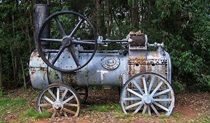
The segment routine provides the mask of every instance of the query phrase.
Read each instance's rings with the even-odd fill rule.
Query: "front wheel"
[[[174,92],[171,86],[167,80],[162,76],[155,73],[148,72],[146,73],[138,74],[132,77],[127,81],[122,89],[120,98],[120,102],[123,112],[126,114],[130,112],[135,114],[139,112],[143,113],[141,114],[146,114],[147,112],[150,116],[153,114],[159,116],[163,114],[167,116],[169,116],[172,112],[174,107],[175,101]]]
[[[42,90],[38,97],[37,102],[38,111],[39,113],[48,112],[50,113],[52,118],[57,116],[58,117],[64,116],[67,117],[74,116],[78,116],[81,108],[80,99],[76,91],[71,87],[64,84],[58,83],[53,83]]]

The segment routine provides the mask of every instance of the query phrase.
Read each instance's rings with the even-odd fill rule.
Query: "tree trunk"
[[[139,17],[139,9],[138,2],[136,3],[134,8],[132,8],[132,24],[134,25],[135,29],[139,29],[139,20],[140,22]]]
[[[2,58],[1,54],[2,54],[0,49],[0,89],[3,88],[2,75]]]
[[[29,32],[30,34],[29,29],[28,23],[26,26],[26,31],[27,35],[26,33],[27,37],[26,35],[28,41],[29,51],[30,53],[32,51],[31,40]]]
[[[26,89],[26,81],[24,68],[23,62],[21,56],[20,58],[20,62],[22,71],[22,75],[24,84],[24,88]]]
[[[110,12],[111,9],[110,0],[107,0],[107,9],[108,7],[107,14],[108,18],[107,25],[107,36],[109,39],[111,32],[111,10]]]
[[[27,12],[28,11],[24,10],[25,14],[25,17],[29,18],[28,22],[29,21],[31,23],[27,24],[26,23],[25,30],[26,33],[25,34],[27,39],[29,48],[29,52],[33,51],[32,50],[32,45],[31,47],[32,42],[31,44],[32,40],[31,42],[30,31],[30,24],[32,24],[32,23],[31,19],[32,21],[31,11]],[[27,4],[31,6],[31,1],[30,4]],[[24,9],[26,8],[25,6]]]
[[[102,34],[101,31],[101,19],[102,21],[101,16],[101,0],[96,0],[96,25],[97,31],[99,35]]]
[[[10,48],[11,56],[13,71],[13,80],[17,79],[16,78],[16,62],[13,50],[12,46],[12,42],[10,45]],[[15,39],[15,21],[14,23],[15,19],[15,17],[16,16],[12,15],[12,23],[13,37],[13,42],[16,42],[14,41]]]
[[[12,66],[13,70],[12,68],[13,74],[13,78],[14,80],[16,78],[15,65],[14,55],[11,44],[10,46],[11,58]]]

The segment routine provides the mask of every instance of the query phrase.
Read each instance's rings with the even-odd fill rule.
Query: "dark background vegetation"
[[[19,1],[15,0],[2,0],[0,4],[0,86],[0,90],[5,89],[13,89],[22,86],[30,86],[30,79],[27,65],[29,61],[30,54],[35,48],[35,34],[34,19],[35,5],[39,3],[47,4],[51,8],[51,13],[62,10],[72,10],[86,15],[94,25],[99,35],[101,35],[105,38],[114,39],[123,39],[131,30],[136,31],[140,30],[149,36],[149,43],[156,42],[164,42],[165,48],[171,55],[173,66],[173,79],[172,83],[176,92],[181,92],[187,90],[195,92],[206,91],[210,91],[210,4],[209,0],[23,0]]]

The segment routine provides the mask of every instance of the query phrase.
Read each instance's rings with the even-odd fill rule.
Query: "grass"
[[[171,116],[176,119],[178,119],[182,117],[182,115],[178,113],[174,112],[174,114],[173,112]]]
[[[158,117],[162,119],[167,119],[171,117],[164,114],[161,115]]]
[[[5,106],[8,107],[14,105],[24,105],[25,104],[25,100],[21,98],[17,98],[12,100],[7,98],[8,99],[4,99],[0,100],[0,107],[4,108]]]
[[[12,122],[19,123],[23,123],[21,122],[26,121],[29,119],[36,119],[45,117],[50,116],[46,114],[48,113],[42,113],[44,114],[40,115],[35,111],[36,110],[30,109],[34,107],[30,105],[34,102],[35,97],[36,99],[37,97],[37,92],[34,90],[30,88],[26,89],[19,89],[18,91],[14,91],[12,90],[8,93],[4,93],[4,92],[1,88],[0,91],[0,123]]]
[[[16,112],[18,112],[23,109],[25,108],[26,101],[24,100],[26,99],[20,98],[12,99],[6,98],[2,98],[4,99],[0,99],[0,121],[1,121],[3,122],[5,117],[10,114],[12,114]]]
[[[51,113],[47,112],[42,112],[44,113],[40,114],[36,111],[37,110],[31,109],[27,110],[22,116],[23,118],[26,117],[33,117],[35,119],[47,118],[51,117]]]
[[[133,117],[133,115],[129,113],[128,114],[124,114],[122,111],[120,104],[106,104],[102,105],[96,105],[88,107],[87,110],[91,111],[104,112],[115,111],[113,112],[112,113],[112,114],[115,118],[122,119],[126,120],[128,122],[132,121]]]
[[[190,123],[210,123],[210,115],[208,114],[204,115],[203,115],[198,118],[190,120]]]
[[[132,117],[133,115],[129,113],[127,114],[122,113],[124,112],[114,112],[113,114],[115,118],[119,118],[126,119]]]
[[[91,111],[106,112],[113,110],[117,111],[118,112],[122,112],[121,109],[120,105],[118,104],[106,104],[104,105],[94,105],[87,108],[87,110]]]
[[[16,120],[13,122],[18,123],[23,121],[27,121],[29,119],[35,119],[48,118],[52,115],[48,112],[44,112],[41,114],[38,113],[35,109],[31,108],[31,106],[27,103],[31,103],[30,100],[34,98],[36,98],[36,94],[35,94],[30,95],[30,98],[23,97],[19,98],[12,98],[8,95],[1,95],[1,89],[0,92],[0,123],[4,123],[9,122],[6,120],[9,120],[10,123],[12,120]],[[26,93],[24,89],[21,93]],[[32,90],[27,90],[30,91]],[[12,119],[13,118],[15,119]],[[19,119],[16,119],[17,118]]]
[[[14,123],[31,122],[37,119],[47,118],[51,116],[51,114],[47,112],[40,114],[35,110],[35,102],[39,91],[38,91],[31,89],[19,89],[21,90],[16,90],[11,92],[3,93],[1,94],[2,91],[0,89],[0,123],[5,123],[9,122]],[[174,121],[182,123],[182,122],[199,123],[210,123],[210,112],[207,112],[207,113],[195,118],[191,119],[184,119],[185,117],[181,114],[177,112],[173,112],[171,116],[169,117],[163,116],[165,115],[158,117],[151,117],[147,114],[143,115],[141,113],[133,115],[134,114],[125,114],[123,113],[119,103],[111,103],[107,104],[99,105],[94,105],[80,109],[84,111],[84,112],[79,117],[79,118],[83,118],[87,116],[88,115],[85,111],[89,111],[93,111],[93,113],[97,113],[101,114],[102,118],[111,115],[114,120],[119,121],[131,122],[137,120],[135,121],[140,121],[139,118],[143,121],[148,121],[167,122]]]

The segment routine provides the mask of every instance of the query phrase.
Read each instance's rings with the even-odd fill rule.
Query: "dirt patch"
[[[199,114],[203,114],[209,112],[210,110],[210,93],[201,93],[197,94],[193,93],[182,93],[184,94],[180,94],[176,95],[176,107],[175,109],[182,112],[184,111],[180,111],[185,109],[188,110],[192,112],[192,114],[195,113],[199,115]]]
[[[31,123],[92,123],[90,121],[86,120],[70,121],[68,120],[59,120],[55,121],[57,120],[53,121],[45,120],[41,120],[39,121],[34,121]]]
[[[188,107],[182,106],[177,106],[175,109],[177,112],[186,118],[190,119],[198,116],[198,113],[194,111]]]

